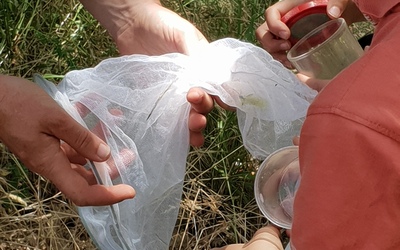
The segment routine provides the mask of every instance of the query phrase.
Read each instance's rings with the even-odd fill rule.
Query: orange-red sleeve
[[[320,114],[309,116],[303,128],[300,141],[300,161],[302,178],[295,202],[292,235],[292,243],[296,250],[311,249],[398,249],[400,245],[400,143],[363,125],[333,114]]]
[[[400,249],[400,45],[400,9],[398,5],[379,21],[370,50],[360,59],[333,79],[317,97],[310,107],[300,135],[299,157],[302,179],[294,202],[294,217],[291,240],[295,250],[334,249]]]

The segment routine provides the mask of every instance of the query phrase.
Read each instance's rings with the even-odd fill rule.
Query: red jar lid
[[[322,24],[330,20],[329,16],[328,16],[326,11],[328,0],[315,0],[300,5],[292,9],[283,16],[280,20],[287,25],[291,32],[291,36],[289,40],[293,45],[304,36],[311,31]]]

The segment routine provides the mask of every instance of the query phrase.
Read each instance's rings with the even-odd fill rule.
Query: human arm
[[[0,141],[6,145],[12,153],[16,155],[28,169],[47,178],[54,183],[56,187],[77,205],[83,206],[88,205],[109,205],[130,198],[134,198],[135,193],[132,187],[125,185],[120,185],[109,187],[97,185],[93,175],[74,160],[76,153],[90,160],[101,162],[107,160],[110,155],[110,149],[105,143],[78,123],[70,116],[46,93],[32,82],[16,77],[0,75]]]
[[[192,24],[172,11],[162,6],[160,2],[156,0],[80,0],[84,6],[101,24],[110,34],[122,55],[133,54],[160,55],[167,53],[176,52],[187,54],[197,53],[202,47],[208,44],[207,40],[199,30]],[[204,139],[202,132],[206,125],[206,115],[210,112],[213,107],[213,99],[202,90],[199,89],[189,90],[188,99],[192,106],[189,122],[190,138],[191,145],[197,147],[203,145]]]
[[[158,0],[80,0],[84,6],[100,23],[109,33],[113,39],[122,55],[133,54],[159,55],[172,52],[177,52],[187,54],[195,53],[199,47],[203,46],[208,43],[206,39],[200,31],[192,24],[174,12],[162,6]]]

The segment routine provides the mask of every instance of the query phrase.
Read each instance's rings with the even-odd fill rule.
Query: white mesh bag
[[[201,87],[209,93],[220,97],[223,102],[237,109],[238,122],[244,145],[255,158],[263,159],[278,148],[291,145],[292,137],[298,134],[308,107],[317,93],[298,81],[295,75],[273,59],[268,53],[254,45],[233,39],[227,38],[212,43],[202,53],[190,57],[176,53],[159,56],[134,55],[108,59],[103,61],[93,68],[69,72],[61,82],[56,86],[37,76],[34,80],[43,88],[75,119],[105,140],[112,149],[112,159],[105,163],[88,163],[88,167],[92,168],[100,184],[109,185],[124,183],[133,186],[137,193],[136,197],[111,206],[95,207],[80,207],[79,212],[87,230],[98,247],[105,250],[116,249],[151,250],[167,249],[178,214],[189,144],[188,118],[190,106],[186,99],[186,94],[191,87]]]

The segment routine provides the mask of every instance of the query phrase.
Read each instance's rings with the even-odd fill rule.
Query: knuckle
[[[52,122],[53,134],[62,135],[66,136],[68,139],[68,144],[74,148],[78,147],[79,148],[83,148],[89,146],[91,143],[91,138],[89,130],[88,130],[83,127],[77,122],[67,115],[63,115],[65,116],[60,116]]]
[[[80,129],[82,130],[76,131],[76,133],[75,138],[72,139],[76,142],[74,143],[77,147],[81,148],[83,148],[88,147],[91,141],[90,139],[91,139],[89,131],[88,131],[84,129]]]
[[[52,112],[52,116],[51,119],[46,119],[46,122],[52,131],[57,131],[61,133],[65,133],[66,132],[70,129],[71,119],[72,119],[67,113],[63,112]]]

